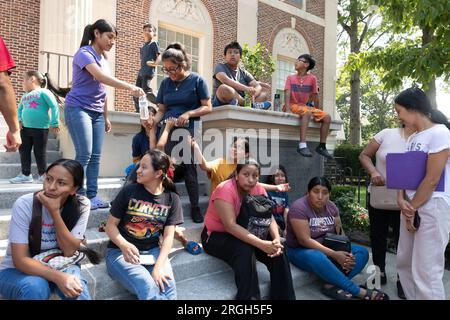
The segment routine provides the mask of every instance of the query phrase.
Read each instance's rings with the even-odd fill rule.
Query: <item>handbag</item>
[[[85,258],[86,254],[80,251],[76,251],[74,255],[69,257],[65,257],[62,250],[58,249],[53,249],[46,251],[34,256],[33,259],[36,260],[49,267],[56,270],[63,270],[70,266],[79,263]]]
[[[397,190],[388,189],[384,186],[375,186],[371,185],[370,190],[370,204],[373,208],[377,209],[388,210],[400,210],[397,203]]]
[[[326,233],[323,243],[323,245],[335,251],[342,251],[346,252],[351,253],[351,243],[349,238],[345,235],[340,235],[332,233]],[[340,271],[344,273],[349,273],[345,271],[344,271],[341,265],[335,260],[329,257],[329,258],[336,266]]]
[[[275,204],[272,200],[264,196],[260,195],[246,195],[243,200],[239,214],[235,222],[240,225],[259,238],[263,240],[266,240],[269,232],[269,228],[272,220],[272,209]]]

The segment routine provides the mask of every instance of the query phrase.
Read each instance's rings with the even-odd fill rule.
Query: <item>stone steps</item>
[[[0,152],[0,164],[20,164],[20,156],[19,152]],[[50,164],[59,159],[62,157],[61,153],[58,151],[47,151],[47,164]],[[31,156],[32,160],[32,164],[35,164],[35,159],[33,151]]]
[[[193,256],[183,250],[173,250],[169,256],[174,273],[177,287],[178,299],[183,300],[233,300],[236,293],[236,289],[234,279],[234,275],[230,267],[224,262],[205,253],[195,256]],[[110,278],[107,272],[105,262],[98,265],[87,264],[82,267],[82,272],[89,283],[89,289],[93,299],[100,300],[108,300],[112,298],[121,296],[126,298],[135,299],[116,281]],[[257,261],[258,275],[259,279],[261,295],[263,299],[269,299],[270,281],[270,275],[265,266]],[[304,272],[291,265],[291,270],[295,289],[297,289],[317,281],[318,279],[314,276]]]
[[[59,140],[49,138],[48,140],[47,147],[47,151],[58,151],[59,149]],[[6,144],[6,140],[5,135],[1,135],[0,138],[0,152],[4,152],[5,151],[4,144]]]
[[[7,180],[0,180],[0,209],[10,209],[19,197],[28,193],[38,191],[42,189],[42,185],[37,183],[23,184],[12,184]],[[98,192],[98,196],[106,201],[112,201],[122,187],[124,182],[123,178],[100,178],[98,181],[99,185]],[[177,190],[181,197],[188,195],[184,182],[176,183]],[[207,196],[207,187],[205,182],[199,182],[199,196]],[[2,170],[1,165],[0,163],[0,170]]]
[[[97,230],[101,222],[107,220],[109,213],[110,208],[103,209],[91,210],[90,216],[88,221],[87,230],[93,230]],[[9,225],[11,218],[11,209],[0,209],[0,239],[8,239]],[[192,221],[190,214],[190,205],[189,201],[186,197],[182,197],[181,202],[184,215],[185,224]],[[199,200],[200,209],[203,214],[205,213],[208,205],[209,197],[205,196],[201,196]],[[87,234],[86,236],[88,239],[92,239],[91,236]],[[96,235],[92,231],[91,235]],[[96,239],[97,237],[93,238]]]

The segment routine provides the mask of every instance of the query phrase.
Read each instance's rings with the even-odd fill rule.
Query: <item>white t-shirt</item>
[[[15,268],[12,260],[11,249],[11,243],[18,244],[29,244],[28,238],[30,223],[31,223],[33,202],[33,193],[22,196],[17,199],[12,209],[12,216],[10,225],[7,251],[4,259],[0,266],[0,270],[10,268]],[[41,252],[53,249],[58,248],[55,225],[51,216],[47,209],[42,205],[42,221],[41,244]],[[87,226],[90,210],[89,200],[87,198],[83,198],[82,204],[80,206],[82,213],[77,223],[71,231],[72,235],[76,238],[82,240]]]
[[[406,140],[403,134],[403,129],[399,128],[394,128],[390,129],[385,129],[376,134],[374,138],[380,145],[376,153],[376,167],[377,171],[381,174],[384,179],[386,179],[386,155],[389,153],[401,153],[405,152],[406,148]]]
[[[450,130],[445,125],[437,124],[432,127],[423,131],[411,135],[407,141],[407,151],[422,151],[429,154],[438,153],[446,149],[450,149]],[[444,170],[445,174],[445,186],[443,192],[434,191],[431,198],[444,198],[450,206],[450,150]],[[406,193],[411,200],[414,197],[416,190],[406,190]]]

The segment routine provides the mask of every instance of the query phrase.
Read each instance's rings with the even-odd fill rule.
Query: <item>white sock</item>
[[[306,146],[308,145],[304,142],[301,142],[300,141],[299,146],[300,149],[308,147]]]

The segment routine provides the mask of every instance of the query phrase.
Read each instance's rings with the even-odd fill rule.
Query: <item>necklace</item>
[[[173,81],[175,85],[175,91],[178,91],[179,88],[184,81],[189,75],[189,74],[187,75],[182,79],[179,81]]]

